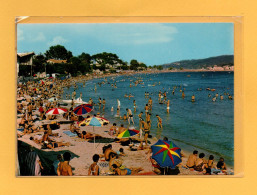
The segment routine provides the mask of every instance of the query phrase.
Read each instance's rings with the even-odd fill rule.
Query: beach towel
[[[72,131],[64,131],[62,132],[71,137],[74,137],[78,135],[75,133],[70,132]]]

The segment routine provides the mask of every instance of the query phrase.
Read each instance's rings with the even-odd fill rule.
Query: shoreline
[[[108,77],[114,77],[128,75],[144,74],[151,73],[157,73],[176,72],[171,70],[170,70],[168,71],[153,71],[147,72],[149,71],[135,72],[129,72],[118,74],[112,74],[94,75],[90,75],[89,78],[82,78],[82,80],[81,81],[81,76],[76,77],[72,77],[66,80],[71,80],[77,82],[87,82],[91,80],[96,79]],[[73,173],[78,176],[83,176],[79,174],[86,174],[87,170],[87,168],[81,168],[89,165],[87,164],[91,163],[92,159],[89,159],[93,155],[92,151],[88,153],[84,153],[80,150],[80,155],[84,155],[91,156],[87,158],[85,158],[85,156],[82,160],[74,159],[71,160],[71,165],[75,167],[75,169],[78,169]],[[65,141],[69,141],[75,143],[74,148],[73,146],[65,147],[64,149],[67,149],[68,149],[74,153],[77,151],[79,151],[83,144],[78,144],[63,134],[62,131],[65,129],[61,128],[59,132],[62,136],[64,140]],[[195,174],[195,171],[186,172],[186,170],[181,169],[181,175],[202,175],[202,173],[196,172]],[[25,135],[24,139],[19,138],[18,140],[22,141],[30,145],[34,145]],[[146,171],[151,171],[152,167],[152,166],[146,163],[145,165]],[[193,152],[182,149],[183,153],[187,156]],[[140,163],[129,162],[127,158],[126,161],[128,165],[132,165],[134,164],[139,165]],[[109,130],[103,127],[101,128],[100,129],[99,134],[102,135],[101,131],[105,131]],[[116,147],[120,147],[120,145],[115,143],[112,143],[114,147],[114,149],[119,149]],[[187,158],[183,157],[182,156],[182,161],[184,165],[185,165]],[[58,147],[58,150],[54,149],[50,149],[50,151],[62,151],[63,149],[63,148],[60,149]],[[130,157],[133,157],[132,160],[136,158],[137,156],[136,154],[134,157],[132,153],[138,153],[134,151],[135,152],[132,152]],[[88,143],[89,144],[86,144],[87,147],[92,149],[92,144]],[[92,128],[91,130],[90,127],[86,127],[87,131],[92,132]],[[98,149],[104,145],[102,142],[102,144],[98,144],[101,146],[96,150],[98,151],[100,150]],[[187,72],[187,70],[180,70],[182,71],[177,71],[180,72]],[[154,136],[151,140],[152,141],[156,139]],[[68,86],[62,86],[62,90],[63,89]],[[83,163],[82,163],[82,161],[87,161],[87,163]],[[211,72],[209,71],[200,71],[203,72]],[[196,71],[190,71],[193,72],[198,72]],[[108,135],[103,135],[108,137]],[[141,151],[141,155],[143,154]],[[78,163],[81,163],[81,165]],[[77,145],[78,147],[75,146]]]

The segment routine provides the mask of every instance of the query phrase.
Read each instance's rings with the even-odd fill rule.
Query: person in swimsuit
[[[145,145],[149,144],[148,143],[148,141],[147,140],[150,133],[149,127],[147,123],[145,121],[141,120],[142,125],[144,130],[143,129],[144,133],[144,137]]]
[[[186,166],[188,167],[188,168],[193,170],[196,163],[198,152],[199,151],[195,150],[194,149],[193,154],[189,155]]]
[[[162,125],[162,119],[158,116],[160,115],[156,115],[156,116],[158,120],[157,128],[158,127],[159,128],[163,128]]]
[[[203,153],[201,153],[200,152],[199,157],[196,161],[194,168],[194,170],[201,172],[202,172],[205,166],[205,162],[203,158],[204,158],[205,154]]]
[[[99,106],[99,112],[101,110],[101,106],[102,102],[101,98],[99,96],[99,104],[98,102]]]
[[[136,107],[136,102],[137,101],[133,100],[134,110],[135,113],[136,111],[136,109],[137,105]]]
[[[149,132],[151,128],[151,113],[149,113],[146,118],[146,121],[149,128]]]
[[[68,152],[66,152],[63,154],[64,162],[60,162],[57,169],[57,175],[60,176],[72,176],[72,169],[70,165],[69,166],[69,162],[71,158],[71,154]]]
[[[113,164],[112,166],[113,172],[114,170],[115,175],[134,175],[138,173],[144,169],[141,168],[133,168],[129,169],[129,168],[122,169],[118,168],[119,167],[115,164]]]
[[[209,159],[206,165],[206,169],[209,168],[211,169],[214,168],[214,157],[215,156],[211,155],[210,154]]]
[[[149,107],[148,104],[146,104],[145,109],[145,115],[147,116],[149,111]]]
[[[100,172],[99,167],[97,164],[99,160],[100,156],[97,154],[96,153],[93,157],[93,162],[90,166],[88,171],[88,175],[95,175],[93,176],[99,175]]]
[[[195,95],[193,94],[191,98],[191,101],[194,102],[195,102]]]
[[[102,102],[103,106],[102,110],[104,111],[105,109],[106,100],[104,98]]]
[[[107,161],[111,160],[109,158],[110,153],[118,154],[116,152],[112,150],[112,146],[110,143],[105,150],[104,153],[105,160]]]
[[[167,103],[167,113],[169,113],[170,107],[169,108],[170,104],[170,100],[168,100]]]
[[[132,111],[130,109],[126,108],[128,121],[129,125],[130,123],[130,119],[132,122],[134,126],[133,116]]]

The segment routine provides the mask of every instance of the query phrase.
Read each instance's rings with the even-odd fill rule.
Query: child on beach
[[[96,153],[93,157],[93,162],[90,166],[88,171],[88,175],[95,175],[93,176],[99,175],[100,171],[99,170],[99,166],[97,164],[99,160],[100,156],[97,154]]]

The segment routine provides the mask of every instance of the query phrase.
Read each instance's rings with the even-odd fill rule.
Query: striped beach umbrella
[[[46,113],[48,115],[56,115],[63,114],[67,112],[67,110],[62,108],[51,108],[53,109],[49,109]]]
[[[90,104],[83,104],[78,106],[74,109],[74,113],[77,115],[83,115],[88,113],[92,111],[93,110],[93,106]]]
[[[133,130],[128,129],[118,135],[117,138],[127,138],[138,134],[139,132],[139,130],[131,129]]]

